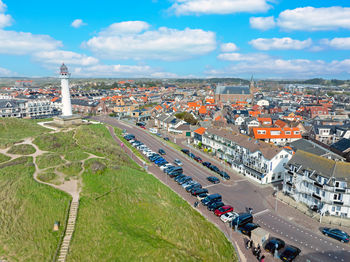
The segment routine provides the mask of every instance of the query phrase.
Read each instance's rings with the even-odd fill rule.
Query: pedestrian
[[[248,240],[246,243],[246,249],[249,249],[250,248],[250,244],[251,240]]]
[[[195,201],[194,206],[195,207],[197,207],[199,203],[197,202],[199,201]]]
[[[264,262],[265,256],[263,254],[260,259],[260,262]]]
[[[249,243],[249,248],[252,248],[253,242],[251,239]]]
[[[256,255],[258,260],[259,260],[261,253],[260,245],[257,250],[257,254]]]
[[[252,208],[249,207],[248,211],[251,215],[252,213]]]

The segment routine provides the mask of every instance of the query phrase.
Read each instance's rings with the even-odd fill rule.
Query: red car
[[[146,129],[145,126],[140,126],[140,128],[145,129]]]
[[[220,216],[229,212],[232,212],[233,211],[233,207],[228,205],[224,205],[226,206],[223,206],[215,210],[214,213],[216,216]]]

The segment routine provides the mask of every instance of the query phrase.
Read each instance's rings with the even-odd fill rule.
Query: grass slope
[[[50,260],[56,249],[58,244],[60,232],[52,232],[53,225],[56,220],[63,222],[65,217],[65,213],[69,200],[69,196],[48,186],[37,183],[32,177],[34,170],[31,157],[23,157],[1,165],[0,166],[0,243],[0,255],[5,257],[7,261],[33,261],[37,262]]]
[[[36,123],[39,121],[31,120],[27,120],[11,118],[6,119],[0,119],[0,148],[5,148],[14,143],[18,142],[24,138],[29,137],[36,136],[46,132],[49,132],[50,130],[40,126]]]
[[[11,158],[5,155],[0,153],[0,163],[6,162],[7,161],[11,159]]]
[[[35,148],[31,145],[27,144],[21,144],[19,145],[15,145],[10,148],[7,153],[11,154],[22,155],[30,155],[36,152]]]
[[[68,261],[232,261],[236,260],[234,249],[222,233],[213,225],[207,221],[186,202],[152,176],[142,171],[129,160],[124,158],[117,162],[119,168],[114,165],[116,161],[102,161],[106,166],[103,172],[97,174],[91,170],[93,159],[89,160],[86,166],[87,169],[83,176],[83,187],[80,207],[78,216],[76,232],[72,242]],[[99,126],[79,128],[78,140],[83,139],[96,147],[102,142],[110,147],[114,157],[122,153],[121,149],[113,142],[106,128]],[[109,157],[108,153],[100,150],[94,153]]]

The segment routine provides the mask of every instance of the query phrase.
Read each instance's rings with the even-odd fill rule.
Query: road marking
[[[257,213],[253,214],[254,217],[264,214],[270,211],[268,209],[264,209],[266,210],[263,210]]]
[[[216,185],[218,184],[212,184],[210,185],[202,187],[204,188],[208,188]]]

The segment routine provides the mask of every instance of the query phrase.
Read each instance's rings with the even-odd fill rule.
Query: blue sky
[[[76,1],[44,1],[0,0],[0,76],[53,76],[57,74],[60,63],[65,62],[69,67],[73,77],[220,77],[238,77],[249,78],[253,73],[256,78],[309,78],[316,77],[350,79],[350,1],[328,1],[244,0],[168,0],[108,1],[102,0]]]

